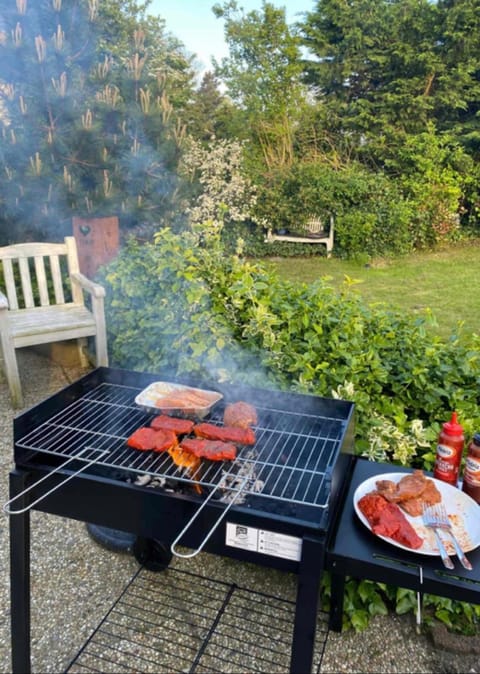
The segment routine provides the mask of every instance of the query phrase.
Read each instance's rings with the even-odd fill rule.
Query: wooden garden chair
[[[105,289],[100,285],[90,280],[80,272],[75,237],[67,236],[62,243],[28,243],[16,244],[0,248],[0,336],[6,377],[14,407],[22,407],[23,399],[16,355],[17,348],[73,339],[77,339],[82,366],[88,364],[86,353],[87,337],[94,336],[96,348],[96,364],[107,366],[108,362],[104,308]],[[85,304],[85,295],[89,297],[89,302]]]

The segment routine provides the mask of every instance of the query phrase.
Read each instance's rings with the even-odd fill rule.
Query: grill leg
[[[324,567],[324,543],[315,539],[304,536],[302,546],[302,553],[298,577],[295,616],[292,647],[290,670],[291,674],[309,674],[312,670],[313,654],[315,639],[320,583]]]
[[[10,515],[10,576],[11,598],[11,633],[12,655],[12,673],[17,674],[27,674],[31,671],[30,654],[30,518],[29,511],[16,515]],[[26,475],[15,471],[10,474],[10,498],[14,497],[25,489]],[[17,499],[15,506],[19,509],[27,506],[27,497]]]
[[[344,596],[345,582],[345,575],[337,573],[333,570],[331,573],[331,604],[329,620],[329,629],[339,632],[342,631]]]

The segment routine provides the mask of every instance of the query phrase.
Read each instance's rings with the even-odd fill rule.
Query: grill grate
[[[227,501],[229,495],[235,497],[241,486],[242,496],[252,495],[297,504],[327,508],[330,489],[329,481],[345,428],[344,419],[294,411],[288,411],[257,405],[259,420],[255,428],[257,440],[253,448],[243,447],[234,462],[202,462],[199,475],[194,476],[197,482],[208,489],[216,488],[222,480],[222,490]],[[96,465],[123,470],[134,475],[146,475],[188,483],[192,482],[191,476],[175,465],[167,453],[139,452],[126,446],[125,441],[134,430],[149,423],[153,416],[137,406],[133,400],[141,389],[131,386],[108,383],[102,383],[67,406],[33,430],[16,441],[17,447],[66,459],[93,460],[98,455]],[[220,403],[212,412],[209,422],[220,424],[223,417],[223,407]]]
[[[217,672],[272,672],[289,671],[295,603],[286,599],[246,589],[234,584],[211,579],[185,571],[172,568],[159,575],[140,569],[66,670],[66,672],[184,672],[206,674]],[[314,660],[315,668],[319,670],[328,634],[327,614],[319,612]]]

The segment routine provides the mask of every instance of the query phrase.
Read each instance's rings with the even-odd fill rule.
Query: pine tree
[[[35,3],[24,0],[0,0],[0,74],[3,107],[0,142],[0,220],[5,241],[15,232],[16,238],[47,236],[60,238],[71,229],[71,216],[118,215],[124,227],[146,222],[161,224],[174,207],[176,168],[183,129],[170,98],[170,91],[179,98],[178,91],[188,87],[191,77],[188,60],[179,49],[172,55],[168,41],[153,40],[161,35],[162,25],[149,19],[136,20],[133,12],[125,25],[132,31],[127,40],[126,27],[121,36],[122,49],[115,53],[109,51],[98,12],[98,0],[39,0]],[[177,78],[172,86],[172,61]]]

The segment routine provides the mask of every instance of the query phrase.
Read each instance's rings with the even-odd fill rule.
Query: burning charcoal
[[[225,492],[222,496],[221,500],[228,503],[233,501],[237,504],[241,504],[246,502],[249,493],[255,492],[260,493],[264,487],[264,482],[258,479],[255,470],[255,463],[251,461],[247,461],[234,473],[223,471],[222,481],[224,485]],[[255,452],[251,452],[250,458],[255,458]]]
[[[258,493],[263,491],[265,484],[262,480],[255,480],[252,486],[252,491]]]
[[[141,475],[136,478],[134,482],[135,485],[141,486],[145,486],[149,484],[152,480],[151,476],[146,474],[145,475]]]
[[[155,488],[164,488],[166,483],[166,479],[162,477],[155,477],[152,481],[150,485],[150,487]]]

